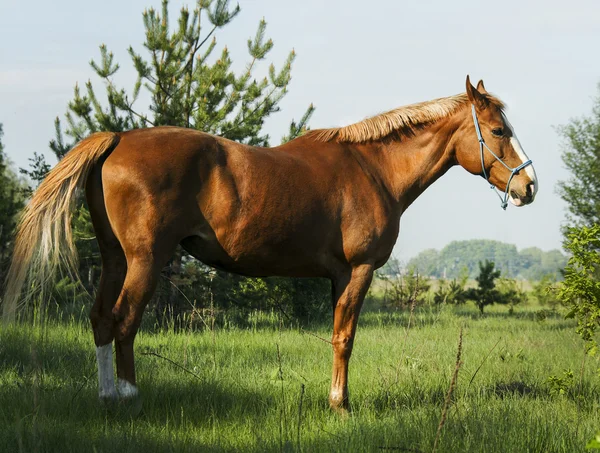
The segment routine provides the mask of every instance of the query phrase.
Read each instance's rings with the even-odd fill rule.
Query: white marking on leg
[[[112,399],[117,397],[114,379],[113,356],[112,344],[108,344],[96,348],[96,353],[98,368],[99,398],[104,399]]]
[[[138,387],[123,379],[119,378],[118,377],[117,388],[118,393],[121,398],[132,398],[138,395]]]
[[[337,403],[341,403],[343,399],[343,392],[336,388],[337,389],[334,389],[330,390],[330,398],[333,402]]]

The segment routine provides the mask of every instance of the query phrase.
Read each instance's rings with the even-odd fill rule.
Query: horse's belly
[[[329,275],[327,268],[322,263],[323,254],[318,252],[310,253],[306,248],[300,252],[299,247],[275,247],[265,244],[255,245],[247,244],[243,247],[230,247],[222,245],[216,238],[206,237],[200,235],[187,237],[181,244],[187,252],[207,265],[222,270],[252,277],[279,276],[304,277],[325,277]]]

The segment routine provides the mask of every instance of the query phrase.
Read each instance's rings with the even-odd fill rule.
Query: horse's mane
[[[400,136],[407,136],[413,134],[416,128],[433,123],[450,115],[470,104],[466,93],[456,95],[401,107],[366,119],[347,126],[325,129],[318,129],[310,131],[305,135],[316,140],[325,142],[334,140],[338,142],[357,143],[383,139],[394,133]],[[488,94],[483,94],[485,100],[500,109],[504,109],[504,104],[497,98]]]

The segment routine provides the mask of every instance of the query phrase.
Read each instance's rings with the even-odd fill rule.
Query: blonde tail
[[[3,317],[5,321],[14,320],[24,284],[26,288],[22,303],[27,303],[36,291],[42,291],[58,269],[63,267],[71,276],[77,276],[77,254],[73,241],[71,226],[71,221],[75,192],[83,187],[91,170],[101,156],[115,148],[119,141],[119,136],[113,133],[103,132],[94,134],[78,143],[56,166],[45,178],[22,213],[17,231],[12,260],[6,282],[6,289],[3,302]]]

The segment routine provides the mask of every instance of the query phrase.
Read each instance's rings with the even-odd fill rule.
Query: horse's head
[[[537,177],[532,164],[524,152],[504,112],[501,104],[486,91],[482,81],[478,83],[477,88],[473,87],[467,75],[466,85],[467,95],[472,105],[468,115],[459,129],[455,148],[457,162],[470,173],[480,175],[485,178],[503,194],[502,205],[506,206],[507,197],[516,206],[522,206],[532,203],[538,189]]]

